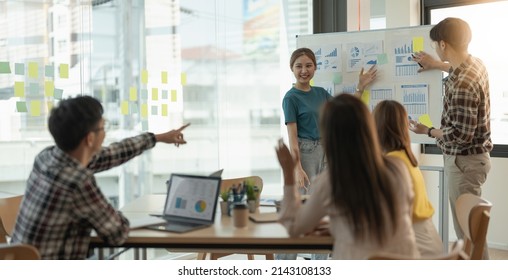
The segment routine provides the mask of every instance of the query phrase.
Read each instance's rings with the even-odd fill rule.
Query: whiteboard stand
[[[420,170],[425,171],[435,171],[439,172],[439,200],[438,229],[441,239],[443,243],[443,249],[446,254],[448,251],[448,239],[449,235],[448,214],[448,202],[449,198],[448,187],[445,183],[444,176],[444,167],[436,166],[419,166]]]

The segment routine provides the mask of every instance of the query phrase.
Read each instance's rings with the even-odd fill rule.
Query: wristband
[[[431,131],[436,128],[433,127],[431,127],[429,128],[427,133],[428,137],[435,138],[431,135]]]

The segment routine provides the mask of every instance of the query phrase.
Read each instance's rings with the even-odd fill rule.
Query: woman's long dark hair
[[[356,240],[373,239],[382,245],[397,226],[396,214],[398,209],[393,186],[387,172],[387,166],[380,147],[372,116],[361,100],[349,94],[342,94],[335,97],[324,105],[320,122],[324,149],[328,163],[328,167],[332,189],[333,202],[342,215],[346,217]]]
[[[413,166],[417,167],[418,163],[411,149],[408,122],[408,116],[404,107],[399,102],[392,100],[385,100],[377,104],[373,113],[381,145],[384,151],[388,152],[400,150],[404,150]]]

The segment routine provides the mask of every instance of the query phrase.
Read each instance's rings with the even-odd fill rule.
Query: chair
[[[0,243],[7,243],[7,237],[12,236],[18,213],[21,202],[23,198],[23,195],[16,196],[5,198],[0,198]]]
[[[247,180],[250,181],[259,188],[261,194],[263,187],[263,181],[261,177],[257,176],[250,176],[248,177],[243,177],[231,179],[225,179],[221,181],[220,193],[225,192],[223,191],[228,191],[231,186],[240,184]],[[206,253],[199,253],[197,259],[200,260],[205,260],[209,254],[211,260],[216,260],[219,258],[233,254],[231,253],[204,252]],[[274,260],[274,255],[272,254],[264,254],[267,260]],[[254,255],[252,254],[247,254],[248,260],[254,260]],[[243,252],[238,252],[241,253]]]
[[[483,259],[483,253],[486,246],[486,238],[490,217],[490,212],[492,205],[490,202],[478,196],[468,193],[466,193],[459,196],[455,204],[457,219],[459,224],[464,234],[465,247],[464,251],[469,255],[470,259],[475,260],[479,260]]]
[[[377,253],[369,257],[369,260],[465,260],[469,259],[468,255],[464,251],[464,240],[458,240],[453,244],[451,251],[447,254],[445,254],[433,257],[417,258],[407,257],[409,256],[390,253],[382,253],[384,252]]]
[[[38,251],[34,246],[26,244],[0,244],[0,260],[40,260],[41,257]]]

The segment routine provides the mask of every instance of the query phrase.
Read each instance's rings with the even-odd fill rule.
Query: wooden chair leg
[[[274,260],[274,254],[265,254],[265,259],[268,260]]]
[[[252,254],[247,254],[248,261],[249,260],[254,260],[254,255]]]
[[[207,256],[208,253],[198,253],[197,258],[197,260],[206,260]]]

